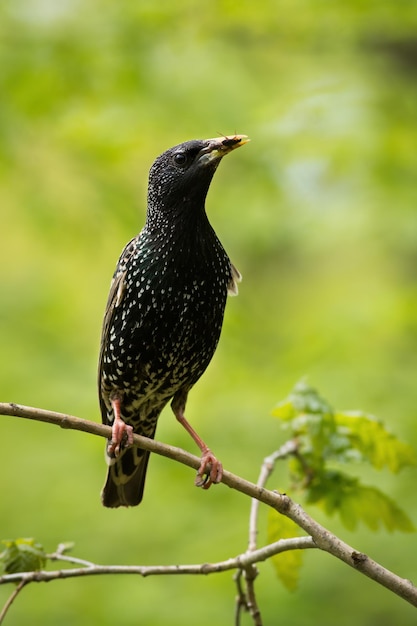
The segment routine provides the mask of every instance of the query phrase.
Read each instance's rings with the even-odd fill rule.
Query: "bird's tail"
[[[135,446],[132,446],[121,451],[120,455],[116,458],[108,458],[109,468],[106,482],[103,488],[101,495],[102,502],[105,507],[134,506],[139,504],[142,500],[147,467],[150,453]]]

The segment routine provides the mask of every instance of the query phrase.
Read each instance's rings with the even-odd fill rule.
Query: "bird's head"
[[[220,161],[225,155],[249,141],[246,135],[236,135],[202,140],[191,140],[173,147],[162,154],[157,158],[150,169],[148,193],[148,219],[152,217],[152,213],[165,214],[167,217],[175,213],[191,210],[194,212],[204,208],[205,198],[212,178]]]

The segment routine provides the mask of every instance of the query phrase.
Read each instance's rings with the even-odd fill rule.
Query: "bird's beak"
[[[214,161],[220,161],[221,158],[230,152],[250,141],[250,139],[245,135],[236,135],[232,136],[226,136],[218,138],[206,139],[207,146],[201,150],[198,160],[200,164],[205,165]]]

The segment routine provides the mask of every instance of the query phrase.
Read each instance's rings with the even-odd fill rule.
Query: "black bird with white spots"
[[[113,278],[104,318],[99,364],[99,395],[103,422],[112,426],[112,439],[107,443],[108,477],[102,492],[102,501],[105,507],[132,506],[139,504],[142,499],[149,453],[133,445],[133,433],[154,438],[158,418],[165,405],[170,401],[175,416],[190,434],[200,449],[202,457],[195,484],[206,489],[222,479],[222,465],[184,417],[187,394],[206,369],[214,353],[220,336],[227,294],[236,295],[240,275],[231,262],[208,220],[205,209],[205,200],[213,176],[222,157],[249,140],[244,134],[220,138],[188,141],[168,150],[157,158],[150,170],[146,223],[141,232],[127,244],[120,257]]]

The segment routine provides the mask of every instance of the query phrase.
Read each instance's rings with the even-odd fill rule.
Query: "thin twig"
[[[315,546],[339,559],[353,568],[377,582],[408,602],[417,607],[417,589],[409,580],[403,579],[371,559],[366,555],[355,550],[313,519],[303,510],[301,506],[293,502],[288,496],[261,488],[254,484],[229,472],[224,471],[222,483],[252,498],[256,498],[291,519],[311,537]],[[56,424],[62,427],[79,430],[107,438],[111,437],[111,431],[110,427],[80,419],[69,415],[6,403],[0,403],[0,414],[27,418]],[[182,450],[135,434],[134,442],[137,446],[175,460],[195,469],[200,467],[200,459]],[[90,572],[91,568],[80,570],[83,576]],[[243,558],[249,558],[250,554],[246,553]],[[164,570],[154,573],[166,573]],[[99,573],[108,573],[103,571]]]
[[[234,626],[240,626],[242,610],[248,611],[248,606],[246,596],[242,584],[242,576],[243,572],[242,569],[238,569],[234,574],[233,578],[236,584],[237,589],[237,593],[235,605]]]
[[[275,464],[277,460],[284,459],[295,452],[297,445],[294,440],[289,440],[276,451],[270,455],[264,458],[257,484],[258,488],[264,488],[267,481],[274,468]],[[260,500],[253,498],[251,504],[251,509],[249,521],[249,537],[248,550],[251,551],[257,549],[258,521],[259,508]]]
[[[94,563],[89,561],[61,553],[58,550],[57,552],[48,554],[47,553],[46,558],[52,561],[62,561],[77,565],[88,567],[95,567]]]
[[[254,626],[262,626],[262,619],[259,607],[257,601],[255,591],[255,587],[254,583],[256,578],[258,574],[258,571],[255,565],[251,565],[244,568],[244,574],[246,583],[247,595],[247,600],[248,608],[254,624]]]
[[[0,624],[2,624],[7,613],[13,602],[17,596],[22,590],[27,583],[26,581],[22,580],[21,580],[7,600],[2,609],[0,613]]]
[[[251,553],[244,553],[226,560],[213,563],[182,565],[132,566],[124,565],[99,565],[67,556],[62,560],[86,563],[86,567],[48,571],[43,570],[28,572],[21,572],[0,576],[0,584],[23,581],[28,582],[49,582],[55,580],[80,576],[91,576],[107,574],[130,574],[139,575],[143,577],[159,575],[207,575],[235,569],[249,567],[258,562],[264,561],[276,554],[295,549],[306,549],[315,548],[314,543],[310,537],[300,537],[296,538],[283,539]]]
[[[244,574],[247,592],[245,596],[246,600],[247,609],[250,613],[253,620],[254,626],[262,626],[262,619],[255,591],[255,580],[258,574],[257,568],[253,565],[244,568]],[[274,468],[275,464],[278,459],[283,459],[294,453],[297,446],[295,440],[289,440],[276,451],[264,459],[256,486],[261,489],[264,488],[267,481]],[[252,497],[249,521],[249,533],[248,552],[254,552],[257,548],[258,522],[260,501]]]

